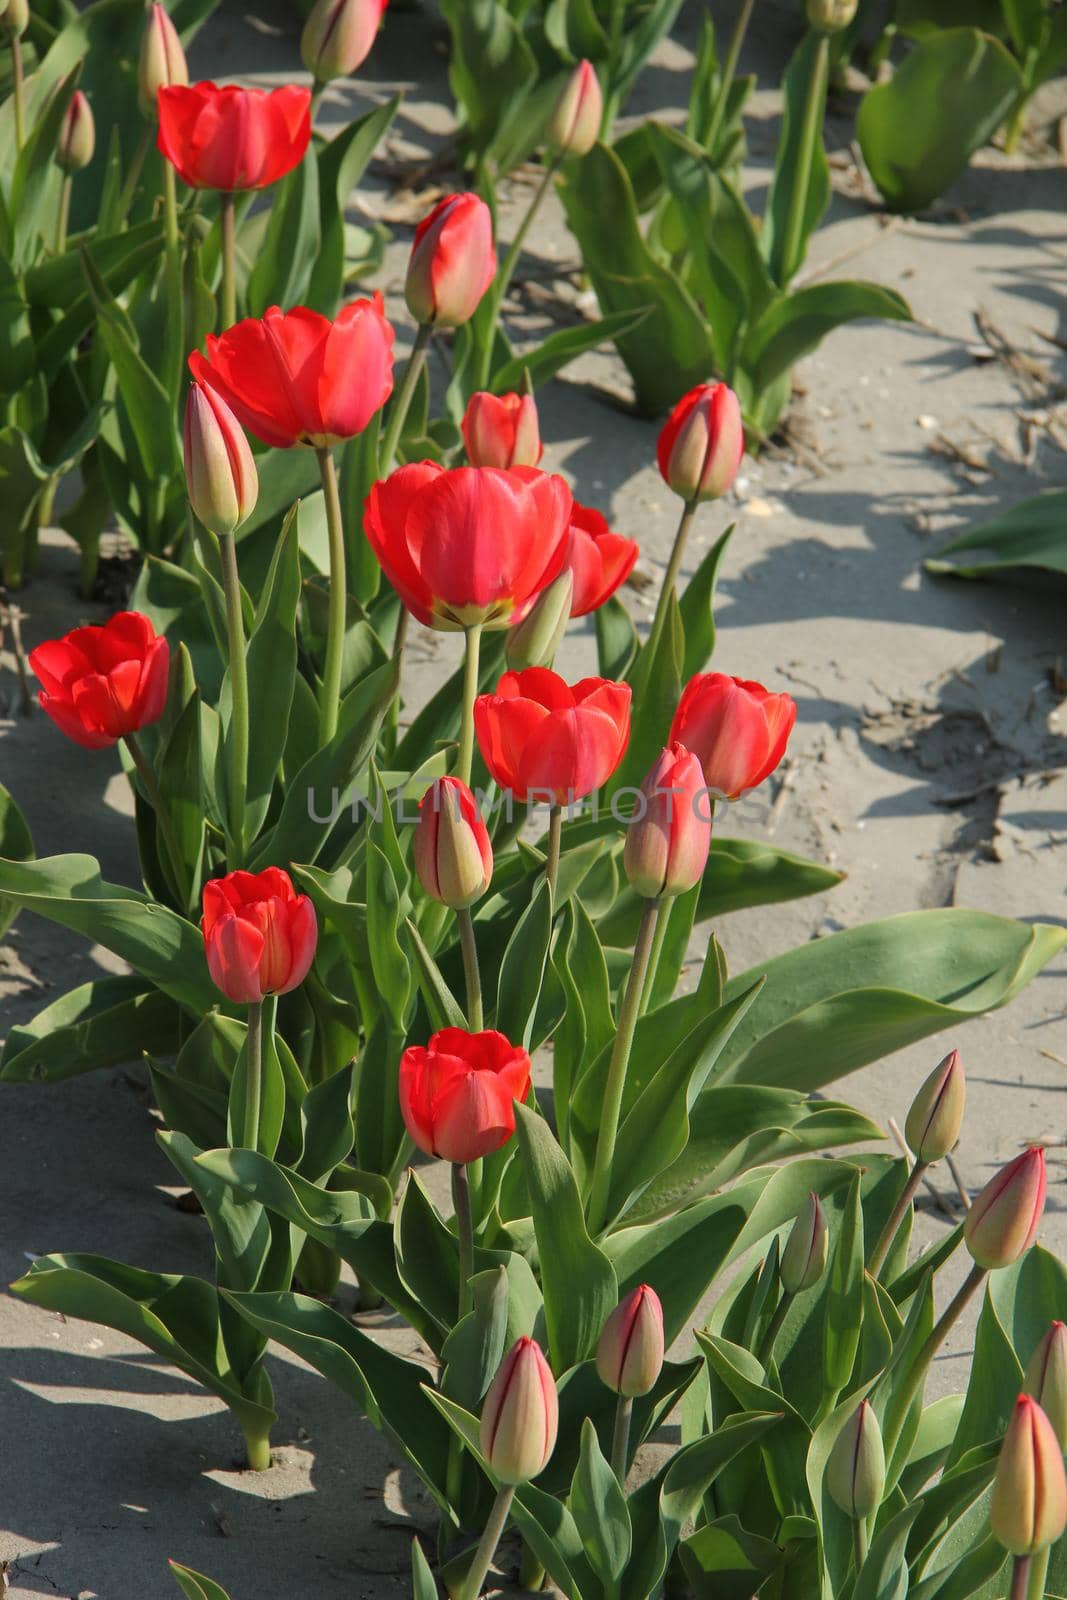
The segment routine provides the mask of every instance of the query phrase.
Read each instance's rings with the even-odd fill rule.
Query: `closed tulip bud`
[[[591,150],[598,138],[603,114],[603,96],[596,73],[590,61],[583,60],[576,67],[565,85],[553,109],[546,127],[546,143],[551,151],[581,157]]]
[[[958,1139],[965,1108],[966,1093],[963,1068],[957,1051],[953,1050],[940,1063],[923,1083],[913,1102],[906,1119],[905,1134],[907,1144],[918,1161],[930,1163],[941,1159],[953,1149]]]
[[[678,742],[663,750],[642,783],[634,815],[627,829],[623,860],[628,881],[638,894],[650,899],[685,893],[701,880],[708,858],[711,839],[712,803],[699,759]]]
[[[301,39],[301,55],[305,67],[320,84],[354,73],[368,56],[375,41],[388,0],[318,0],[308,16]]]
[[[421,800],[413,844],[414,865],[422,887],[432,898],[455,910],[466,908],[484,895],[490,886],[493,869],[493,855],[488,833],[473,793],[465,783],[453,776],[436,779]]]
[[[858,7],[858,0],[807,0],[806,13],[809,26],[820,32],[833,33],[844,29],[854,20]]]
[[[29,9],[28,0],[8,0],[7,4],[0,9],[0,30],[11,36],[19,37],[26,31],[29,21]]]
[[[661,430],[657,448],[657,460],[661,475],[668,486],[686,502],[697,502],[722,497],[732,485],[744,453],[744,433],[739,402],[733,391],[725,384],[712,382],[697,386],[678,402]]]
[[[1029,1360],[1024,1377],[1024,1392],[1037,1400],[1052,1426],[1062,1449],[1067,1449],[1067,1326],[1061,1321],[1055,1320]]]
[[[533,667],[551,668],[571,615],[574,581],[572,572],[567,568],[538,597],[523,620],[508,630],[505,646],[508,667],[516,672]]]
[[[1000,1450],[990,1505],[990,1525],[995,1538],[1014,1556],[1030,1556],[1059,1540],[1067,1523],[1067,1487],[1062,1450],[1051,1423],[1040,1405],[1028,1395],[1019,1395]]]
[[[461,427],[468,458],[472,466],[506,468],[523,466],[536,468],[543,454],[536,403],[532,394],[509,393],[499,396],[486,392],[477,392],[470,397]]]
[[[782,1255],[779,1271],[781,1285],[787,1294],[795,1294],[810,1288],[820,1279],[826,1266],[828,1250],[828,1236],[825,1216],[818,1196],[810,1192],[804,1207],[795,1220]]]
[[[496,257],[493,243],[491,214],[486,203],[473,193],[458,193],[444,197],[418,225],[409,262],[405,288],[406,303],[413,317],[421,324],[453,328],[469,321],[495,275]]]
[[[558,1396],[553,1376],[541,1349],[532,1338],[521,1336],[505,1357],[485,1397],[481,1418],[480,1435],[481,1451],[494,1475],[504,1484],[519,1484],[533,1479],[546,1467],[555,1446],[558,1428]]]
[[[155,118],[157,111],[157,96],[160,88],[173,85],[186,86],[189,82],[188,66],[178,33],[168,13],[160,3],[154,3],[149,10],[141,42],[138,72],[138,94],[140,107],[144,115]]]
[[[882,1436],[877,1418],[868,1400],[864,1399],[846,1421],[833,1446],[826,1466],[826,1486],[833,1500],[844,1513],[854,1519],[865,1519],[880,1507],[885,1481],[885,1460]]]
[[[967,1215],[964,1238],[971,1256],[979,1266],[988,1270],[1011,1266],[1029,1247],[1035,1238],[1044,1207],[1047,1177],[1044,1150],[1034,1145],[1012,1161],[989,1181],[975,1200]]]
[[[309,896],[297,893],[287,873],[274,866],[255,873],[240,869],[206,883],[203,890],[202,930],[208,967],[214,983],[227,998],[236,1003],[257,1003],[267,994],[286,994],[303,982],[312,964],[317,943],[317,919]]]
[[[229,407],[217,391],[194,381],[189,390],[184,421],[184,460],[188,497],[193,510],[203,525],[218,536],[232,534],[251,514],[258,499],[258,474],[246,436]]]
[[[653,1289],[644,1283],[631,1292],[607,1318],[599,1340],[596,1355],[597,1371],[603,1383],[617,1394],[629,1398],[645,1395],[653,1389],[661,1373],[664,1359],[664,1326],[661,1302]]]
[[[88,101],[82,91],[75,90],[64,118],[55,157],[57,163],[64,172],[71,173],[85,168],[92,159],[95,148],[95,129],[93,115]]]

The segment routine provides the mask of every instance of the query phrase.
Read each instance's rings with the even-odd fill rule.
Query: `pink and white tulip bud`
[[[220,537],[231,534],[246,520],[255,508],[258,497],[258,475],[247,437],[229,407],[216,390],[194,382],[188,393],[183,429],[184,461],[188,498],[195,514],[205,527]]]
[[[1029,1395],[1018,1396],[999,1454],[990,1506],[990,1525],[995,1538],[1014,1556],[1031,1556],[1058,1541],[1067,1525],[1067,1483],[1061,1446],[1051,1423],[1041,1406]]]
[[[486,392],[477,392],[470,397],[461,426],[469,463],[476,467],[507,468],[538,465],[543,454],[536,403],[532,394],[509,393],[499,396]]]
[[[405,287],[406,302],[413,317],[422,325],[453,327],[469,322],[497,271],[492,233],[492,218],[488,206],[477,195],[468,192],[445,196],[417,226],[409,263]]]
[[[481,1416],[480,1435],[481,1451],[494,1475],[504,1484],[518,1484],[535,1478],[546,1467],[555,1446],[558,1429],[558,1397],[554,1378],[539,1345],[529,1337],[520,1337],[505,1357],[485,1397]]]
[[[939,1064],[923,1083],[910,1107],[905,1126],[906,1141],[917,1161],[930,1163],[941,1159],[953,1149],[958,1139],[965,1109],[966,1093],[963,1067],[957,1051],[953,1049]]]
[[[29,9],[28,0],[7,0],[7,5],[0,5],[0,31],[11,37],[19,37],[26,32],[29,21]]]
[[[806,13],[809,26],[821,33],[833,33],[844,29],[854,20],[858,7],[858,0],[807,0]]]
[[[563,571],[538,597],[524,619],[509,629],[505,640],[505,653],[509,670],[520,671],[534,667],[551,668],[572,613],[574,582],[573,574],[569,568]]]
[[[809,1193],[806,1203],[794,1222],[780,1260],[779,1277],[783,1290],[789,1294],[796,1294],[812,1287],[821,1278],[826,1266],[828,1251],[828,1232],[825,1217],[819,1197],[813,1193]]]
[[[1044,1149],[1033,1145],[1011,1162],[990,1180],[972,1204],[966,1218],[964,1240],[973,1259],[981,1267],[990,1270],[1010,1266],[1029,1248],[1035,1238],[1044,1208],[1047,1178]]]
[[[92,159],[95,148],[95,124],[89,103],[83,91],[75,90],[64,117],[55,157],[57,165],[66,173],[73,173],[86,167]]]
[[[149,9],[141,42],[138,72],[138,94],[141,111],[146,116],[154,118],[157,114],[157,97],[159,89],[168,86],[186,86],[189,82],[188,65],[178,33],[169,15],[161,3],[153,3]]]
[[[603,96],[595,70],[589,61],[583,60],[576,67],[565,85],[553,109],[546,127],[546,143],[552,152],[575,156],[585,155],[592,149],[598,138],[603,115]]]
[[[388,0],[316,0],[305,24],[301,40],[301,56],[305,67],[320,84],[353,73],[362,65],[373,47]]]
[[[493,855],[489,836],[474,794],[465,783],[453,776],[436,779],[421,800],[413,844],[414,865],[422,887],[432,898],[455,910],[464,909],[482,897],[490,886],[493,870]]]
[[[712,382],[695,387],[678,402],[661,430],[657,448],[657,460],[661,475],[669,487],[685,501],[691,503],[722,497],[732,485],[744,453],[745,441],[740,405],[734,392],[725,384]]]
[[[1067,1449],[1067,1327],[1062,1321],[1054,1320],[1046,1334],[1034,1351],[1024,1374],[1024,1392],[1037,1400],[1052,1426],[1062,1449]]]
[[[661,752],[642,784],[634,815],[627,829],[622,863],[631,886],[639,895],[652,899],[685,893],[701,880],[707,863],[711,839],[712,803],[699,759],[680,743],[673,743]]]
[[[839,1433],[829,1456],[826,1469],[826,1487],[838,1507],[852,1519],[865,1519],[874,1513],[881,1504],[886,1472],[882,1434],[876,1415],[868,1400],[864,1399],[848,1419]]]
[[[629,1399],[651,1392],[660,1375],[664,1359],[664,1328],[661,1301],[649,1285],[640,1285],[625,1298],[607,1318],[599,1340],[596,1355],[597,1371],[603,1383],[617,1394]]]

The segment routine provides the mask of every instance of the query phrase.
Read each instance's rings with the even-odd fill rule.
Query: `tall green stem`
[[[795,170],[798,179],[790,195],[783,252],[781,256],[783,288],[800,266],[803,256],[810,170],[825,110],[828,77],[829,35],[819,34],[800,131],[800,142]]]
[[[243,1122],[242,1144],[245,1149],[257,1150],[259,1146],[262,1094],[263,1001],[251,1002],[248,1006],[246,1091]]]
[[[469,908],[462,908],[456,912],[465,975],[467,1004],[467,1017],[469,1029],[474,1033],[483,1029],[483,1005],[479,961],[472,916]]]
[[[473,1274],[474,1250],[472,1214],[467,1169],[463,1163],[452,1163],[452,1194],[456,1220],[459,1255],[459,1280],[458,1321],[467,1315],[473,1305],[470,1281]]]
[[[791,1292],[783,1291],[773,1314],[765,1330],[757,1352],[757,1359],[765,1366],[773,1354],[774,1345],[783,1325],[793,1298]]]
[[[333,738],[337,726],[343,659],[344,640],[347,618],[347,577],[345,547],[338,481],[332,453],[329,447],[321,447],[317,451],[325,503],[329,553],[329,596],[326,650],[320,701],[319,734],[320,745],[327,743]]]
[[[641,997],[639,1014],[643,1016],[649,1007],[663,950],[670,924],[670,905],[663,907],[661,916],[657,919],[657,923],[653,945]]]
[[[188,353],[184,335],[184,301],[175,171],[169,160],[163,159],[164,188],[164,277],[170,322],[170,335],[165,344],[166,360],[165,385],[174,402],[178,399],[184,360]]]
[[[68,172],[63,176],[58,205],[54,245],[55,253],[60,256],[66,248],[72,189],[72,174]]]
[[[475,388],[484,389],[490,377],[490,368],[495,340],[495,331],[501,308],[526,238],[545,196],[549,190],[563,158],[562,153],[557,153],[550,158],[532,200],[489,290],[491,316],[488,320],[488,336],[484,346],[479,352]]]
[[[457,1600],[478,1600],[485,1580],[507,1521],[515,1491],[513,1485],[502,1485],[499,1490],[472,1564]]]
[[[863,1517],[854,1517],[853,1522],[853,1543],[855,1570],[857,1578],[867,1558],[868,1548],[868,1537],[866,1521]]]
[[[11,37],[11,47],[16,146],[16,151],[20,153],[26,142],[25,115],[25,79],[20,36],[13,33]]]
[[[555,897],[561,853],[563,812],[561,806],[555,804],[550,808],[549,825],[549,838],[546,865],[546,878],[554,900]]]
[[[478,691],[482,624],[474,624],[466,629],[461,730],[455,775],[466,784],[470,784],[473,761],[474,741],[474,704]]]
[[[1028,1588],[1025,1593],[1025,1600],[1045,1600],[1046,1584],[1051,1553],[1051,1546],[1033,1555]]]
[[[611,1465],[621,1489],[625,1487],[633,1403],[630,1397],[619,1395],[617,1401],[611,1455]]]
[[[230,836],[227,854],[231,870],[241,865],[244,855],[245,810],[249,748],[249,706],[244,628],[235,539],[232,534],[220,536],[220,545],[226,609],[232,712],[229,746],[229,806]]]
[[[154,124],[148,123],[144,128],[126,174],[118,203],[118,221],[120,226],[125,223],[132,205],[148,152],[151,146],[154,129]]]
[[[730,93],[736,73],[740,53],[754,7],[754,0],[744,0],[733,29],[723,67],[720,88],[713,111],[705,144],[708,153],[713,154],[715,142],[720,131]]]
[[[429,343],[432,336],[432,324],[419,324],[413,347],[407,363],[402,381],[393,401],[379,456],[379,476],[386,477],[391,472],[399,443],[421,371],[424,366]]]
[[[928,1167],[929,1163],[917,1161],[910,1174],[903,1190],[872,1250],[866,1269],[872,1277],[876,1277],[908,1207],[909,1207]]]
[[[236,296],[236,254],[235,231],[234,196],[232,192],[224,192],[220,195],[221,257],[221,322],[224,329],[233,326],[237,319]]]
[[[248,1467],[254,1471],[265,1471],[271,1467],[271,1453],[269,1439],[269,1428],[263,1431],[259,1431],[246,1424],[242,1426],[245,1441]]]
[[[1028,1555],[1018,1555],[1014,1556],[1011,1587],[1008,1600],[1027,1600],[1032,1566],[1032,1557]]]
[[[154,812],[175,881],[175,888],[184,907],[188,906],[189,882],[185,862],[174,831],[171,817],[161,788],[136,736],[132,733],[126,735],[124,740]]]
[[[646,648],[650,653],[649,660],[656,649],[665,624],[671,596],[674,591],[681,566],[689,533],[699,502],[695,499],[685,503],[676,533],[670,557],[659,596],[652,626]]]
[[[988,1270],[974,1264],[960,1288],[938,1320],[914,1361],[906,1383],[898,1396],[894,1397],[892,1426],[884,1429],[885,1460],[892,1466],[894,1453],[915,1395],[921,1387],[933,1358],[974,1294],[983,1283]]]
[[[597,1235],[607,1223],[610,1180],[628,1065],[660,906],[659,900],[650,899],[645,901],[635,943],[631,967],[619,1015],[601,1110],[593,1175],[588,1206],[589,1230]]]

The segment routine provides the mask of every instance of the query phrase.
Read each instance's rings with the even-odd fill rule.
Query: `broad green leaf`
[[[172,1575],[188,1600],[229,1600],[229,1596],[216,1582],[169,1558],[168,1565]]]
[[[858,1170],[851,1182],[842,1224],[829,1265],[823,1329],[823,1374],[828,1394],[840,1393],[849,1383],[859,1343],[863,1312],[864,1246],[863,1216],[860,1206],[860,1175]]]
[[[289,306],[304,303],[320,246],[319,178],[315,143],[311,141],[299,165],[291,170],[274,189],[266,235],[257,253],[245,287],[248,315],[261,317],[269,305]]]
[[[246,652],[250,732],[245,824],[247,838],[256,839],[265,819],[285,747],[293,699],[297,657],[296,616],[300,593],[297,504],[284,523],[260,598]],[[227,741],[233,736],[232,723],[227,732]]]
[[[139,348],[133,326],[96,268],[87,252],[83,252],[82,263],[88,289],[96,314],[96,329],[115,371],[119,391],[133,437],[136,443],[144,476],[148,480],[166,479],[178,470],[177,438],[171,397]]]
[[[466,1028],[467,1020],[461,1006],[453,994],[413,921],[408,917],[405,924],[405,931],[414,956],[418,980],[432,1029],[436,1031],[446,1027]]]
[[[777,145],[775,167],[766,208],[763,239],[765,255],[774,279],[784,289],[804,262],[808,239],[822,221],[830,201],[830,175],[821,132],[825,112],[830,46],[825,36],[810,28],[793,55],[782,80],[783,117]],[[815,105],[814,137],[809,139],[806,125]],[[799,205],[799,225],[794,227],[793,215]]]
[[[778,1395],[768,1386],[762,1364],[748,1351],[719,1336],[698,1331],[696,1337],[713,1373],[729,1392],[742,1411],[778,1412],[779,1422],[761,1447],[769,1487],[781,1517],[809,1514],[809,1498],[805,1475],[805,1463],[811,1438],[811,1429],[785,1398]]]
[[[682,682],[706,670],[714,651],[716,635],[713,610],[716,582],[723,557],[736,525],[732,523],[717,540],[700,563],[686,587],[679,604],[684,643]]]
[[[532,349],[526,350],[494,370],[490,386],[493,393],[502,394],[520,389],[527,373],[530,382],[535,389],[547,382],[573,360],[588,351],[633,332],[650,312],[650,306],[605,315],[593,322],[558,330]]]
[[[904,1552],[910,1531],[920,1509],[915,1503],[904,1508],[883,1528],[879,1528],[853,1592],[853,1600],[904,1600],[909,1591],[909,1581]]]
[[[318,192],[319,212],[318,247],[314,257],[305,303],[327,316],[334,317],[343,295],[345,263],[345,212],[350,197],[357,188],[375,151],[387,132],[400,105],[400,96],[395,96],[389,101],[350,123],[318,152]]]
[[[400,892],[393,869],[384,852],[374,840],[369,840],[366,854],[367,890],[367,924],[371,964],[378,990],[397,1029],[402,1028],[412,987],[412,975],[407,955],[399,939],[402,911]]]
[[[637,631],[627,609],[616,594],[596,610],[593,617],[596,635],[599,671],[602,676],[618,680],[623,679],[631,666],[638,648]]]
[[[35,853],[29,828],[22,812],[7,788],[0,783],[0,858],[18,861],[28,861],[33,859]],[[18,912],[18,905],[6,903],[0,896],[0,939],[11,926]]]
[[[571,1487],[569,1505],[587,1557],[606,1594],[617,1594],[619,1582],[630,1559],[632,1538],[630,1518],[625,1497],[614,1472],[602,1453],[592,1422],[587,1417],[582,1428],[580,1457]]]
[[[499,975],[496,1012],[497,1023],[515,1043],[530,1047],[545,970],[552,930],[553,896],[547,882],[543,880],[534,897],[518,922],[504,952]]]
[[[509,1303],[507,1274],[502,1266],[494,1270],[476,1274],[470,1279],[473,1307],[449,1334],[442,1348],[442,1358],[446,1365],[441,1386],[452,1398],[472,1409],[478,1408],[509,1346],[521,1333],[532,1334],[531,1326],[509,1333]]]
[[[516,122],[520,122],[528,99],[538,79],[537,63],[521,28],[505,6],[493,0],[442,0],[441,11],[451,31],[449,79],[461,116],[463,137],[473,151],[483,158],[491,153],[506,171]],[[532,135],[536,139],[544,122]]]
[[[756,391],[764,391],[786,376],[802,357],[816,349],[830,332],[849,321],[864,318],[910,321],[913,317],[906,301],[893,289],[862,281],[838,280],[797,289],[774,300],[750,330],[743,351],[744,366]]]
[[[412,1566],[413,1600],[438,1600],[438,1590],[433,1574],[418,1538],[412,1540]]]
[[[748,1532],[736,1516],[726,1516],[705,1524],[680,1544],[679,1552],[683,1569],[697,1600],[749,1600],[782,1561],[781,1552],[773,1542]]]
[[[41,1010],[30,1022],[10,1028],[0,1059],[0,1080],[7,1082],[38,1081],[56,1083],[92,1070],[137,1059],[143,1053],[170,1053],[175,1049],[180,1033],[181,1015],[173,1000],[139,978],[118,976],[99,979],[74,988]]]
[[[310,1089],[300,1109],[303,1139],[300,1155],[294,1169],[314,1184],[326,1180],[351,1154],[354,1142],[351,1106],[353,1087],[353,1063],[348,1063],[322,1082],[315,1085]]]
[[[969,529],[944,547],[937,558],[923,562],[927,572],[965,577],[983,577],[1007,568],[1033,566],[1067,575],[1067,491],[1052,490],[1022,501],[1003,514]],[[989,552],[978,559],[966,562],[946,561],[945,556],[973,550]]]

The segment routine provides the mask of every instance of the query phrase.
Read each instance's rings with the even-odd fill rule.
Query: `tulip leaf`
[[[680,693],[684,643],[680,613],[676,597],[671,593],[664,625],[658,639],[645,644],[632,665],[628,679],[633,691],[629,741],[620,765],[602,791],[603,798],[614,801],[621,791],[638,789],[656,758],[668,740],[668,733]],[[626,815],[630,808],[624,805],[621,814]]]
[[[296,617],[301,587],[298,547],[298,503],[284,522],[260,597],[246,651],[250,726],[245,826],[247,838],[256,839],[265,820],[285,748],[294,692],[297,658]],[[234,733],[231,719],[226,738],[228,745]]]
[[[716,583],[724,554],[737,525],[731,523],[701,561],[685,589],[679,605],[684,643],[682,680],[687,682],[695,674],[705,671],[714,651],[716,635],[713,611]]]
[[[923,37],[907,55],[887,82],[875,84],[863,97],[856,120],[857,137],[868,168],[889,208],[896,211],[918,212],[944,192],[1003,121],[1019,93],[1022,81],[1019,66],[996,38],[968,26],[935,30]]]
[[[44,217],[57,202],[62,181],[54,159],[66,115],[81,78],[83,62],[72,61],[69,74],[63,82],[57,84],[54,93],[41,103],[24,144],[11,163],[7,213],[14,222],[14,236],[4,254],[11,254],[13,267],[27,267],[40,253],[40,234],[50,227]]]
[[[351,1111],[354,1063],[350,1062],[310,1088],[300,1108],[300,1114],[303,1136],[301,1150],[294,1169],[313,1183],[324,1181],[350,1156],[354,1143],[354,1131]]]
[[[405,922],[406,934],[414,955],[419,985],[433,1032],[448,1027],[465,1028],[467,1020],[462,1009],[448,985],[414,922],[409,917]]]
[[[418,1537],[412,1539],[412,1584],[413,1600],[438,1600],[438,1587]]]
[[[599,671],[601,676],[616,680],[623,679],[633,663],[639,644],[637,632],[629,612],[617,595],[613,595],[593,613],[593,618],[596,635]]]
[[[18,861],[31,861],[34,857],[34,848],[29,828],[22,812],[5,786],[0,783],[0,858]],[[0,939],[11,926],[19,909],[17,904],[8,904],[0,895]]]
[[[299,164],[289,172],[276,187],[265,236],[256,253],[245,291],[247,315],[261,317],[270,305],[288,306],[305,303],[320,244],[319,177],[315,145],[312,140]]]
[[[908,1591],[908,1600],[969,1600],[980,1595],[983,1600],[995,1600],[1004,1593],[1003,1583],[999,1579],[1009,1560],[1003,1547],[991,1533],[975,1545],[970,1542],[981,1531],[969,1526],[963,1535],[970,1547],[957,1561],[948,1563],[930,1576],[919,1582],[912,1582]],[[1046,1589],[1045,1600],[1060,1600],[1052,1591]]]
[[[441,11],[451,31],[449,78],[455,99],[462,112],[461,123],[464,138],[475,155],[489,162],[492,169],[505,172],[537,143],[559,85],[554,84],[540,85],[537,61],[517,19],[497,0],[442,0]]]
[[[411,969],[407,955],[401,944],[398,933],[402,918],[401,894],[393,868],[383,849],[371,838],[366,851],[368,943],[372,970],[378,991],[396,1028],[402,1030],[412,986]]]
[[[838,280],[802,288],[776,298],[749,331],[744,348],[744,363],[756,392],[764,392],[786,377],[796,362],[816,348],[831,331],[851,320],[870,318],[910,321],[913,315],[906,301],[894,290],[877,284],[860,281]]]
[[[544,1119],[524,1105],[516,1105],[516,1124],[539,1253],[549,1351],[554,1370],[560,1374],[592,1353],[605,1321],[618,1302],[616,1274],[604,1252],[590,1239],[573,1171]]]
[[[41,1010],[27,1023],[11,1027],[0,1056],[0,1081],[58,1083],[92,1070],[134,1060],[144,1052],[169,1053],[175,1049],[180,1033],[180,1013],[173,1000],[137,977],[115,976],[77,986]]]
[[[938,558],[924,561],[924,569],[935,574],[972,578],[989,576],[1003,569],[1032,566],[1067,575],[1067,491],[1047,491],[1019,503],[1003,514],[969,529],[942,548]],[[980,559],[964,563],[944,560],[946,556],[972,550],[989,552]]]
[[[490,382],[491,393],[500,394],[519,390],[527,376],[532,387],[536,389],[547,382],[572,361],[588,351],[634,332],[651,312],[651,306],[607,314],[595,321],[559,330],[546,338],[540,345],[522,352],[494,370]]]
[[[280,1141],[286,1109],[286,1077],[282,1062],[283,1055],[292,1055],[287,1043],[276,1035],[274,1024],[276,1001],[272,995],[263,1002],[260,1075],[260,1111],[255,1146],[264,1156],[273,1157]],[[246,1029],[230,1083],[227,1117],[227,1139],[232,1146],[252,1145],[244,1136],[245,1120],[249,1089],[248,1033]]]
[[[679,1552],[683,1569],[696,1600],[750,1600],[781,1563],[783,1555],[774,1543],[745,1529],[736,1516],[725,1516],[705,1524],[681,1543]]]
[[[951,908],[902,914],[813,941],[732,979],[726,994],[736,996],[762,973],[767,984],[727,1045],[718,1081],[753,1082],[811,1091],[881,1056],[1010,1001],[1067,943],[1067,929],[1039,923],[1027,924],[979,911]]]
[[[830,173],[821,134],[826,102],[829,53],[826,37],[810,28],[794,53],[782,79],[783,121],[778,141],[774,173],[766,205],[763,242],[765,254],[773,279],[784,288],[804,262],[808,239],[822,221],[830,201]],[[791,233],[792,214],[799,200],[802,204],[801,225],[795,237]],[[818,108],[814,140],[806,140],[813,101]]]
[[[592,1421],[586,1417],[582,1427],[580,1456],[569,1494],[569,1504],[588,1561],[607,1594],[618,1593],[618,1584],[630,1559],[632,1544],[631,1522],[626,1500],[615,1473],[602,1453]]]
[[[902,1600],[909,1594],[909,1579],[904,1554],[909,1535],[921,1508],[916,1502],[903,1508],[884,1527],[880,1525],[853,1591],[853,1600]]]
[[[504,951],[498,979],[496,1014],[498,1026],[505,1026],[509,1039],[530,1049],[552,933],[553,894],[546,880],[542,880],[527,908],[518,921]]]
[[[203,1575],[170,1559],[168,1565],[172,1575],[188,1600],[229,1600],[229,1596],[217,1583]]]
[[[711,1371],[730,1393],[742,1411],[778,1412],[778,1423],[761,1448],[769,1486],[779,1513],[783,1517],[809,1514],[810,1501],[804,1468],[812,1436],[809,1425],[784,1397],[778,1395],[768,1386],[762,1364],[749,1351],[713,1334],[698,1331],[696,1336]]]
[[[357,188],[375,151],[387,132],[400,105],[399,95],[350,123],[317,153],[319,215],[318,242],[304,303],[328,317],[335,317],[344,292],[345,258],[345,213],[349,198]]]

